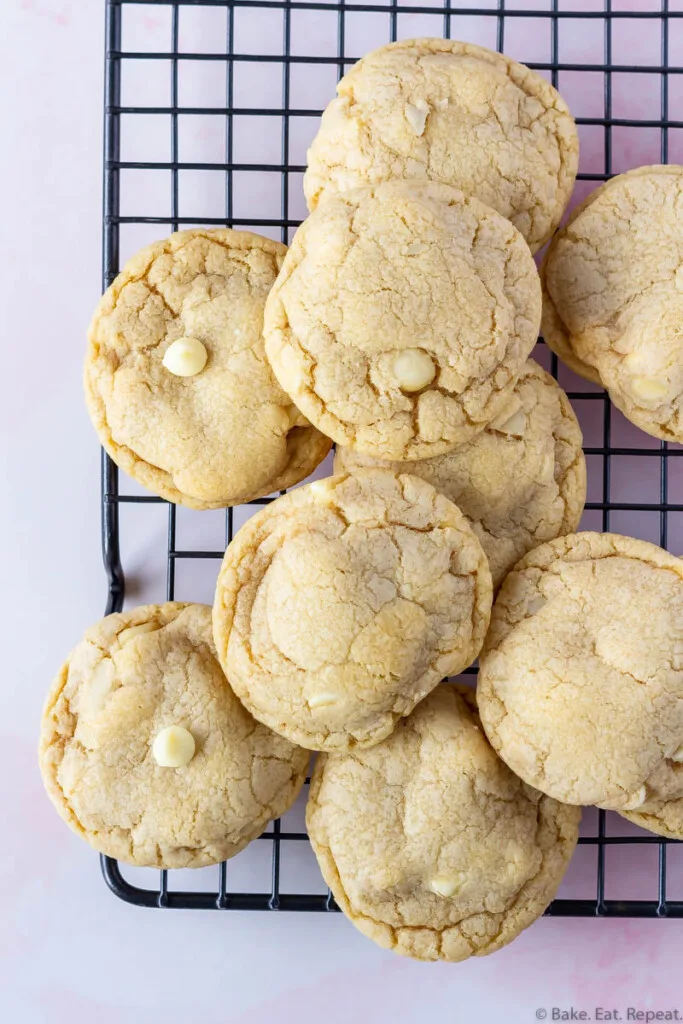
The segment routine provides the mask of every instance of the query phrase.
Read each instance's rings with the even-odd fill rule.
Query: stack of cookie
[[[683,568],[679,560],[649,544],[612,535],[576,534],[587,491],[581,433],[567,396],[529,357],[541,322],[542,285],[531,255],[553,236],[570,197],[579,158],[575,125],[563,100],[545,80],[504,56],[453,41],[427,39],[390,45],[366,57],[342,80],[312,146],[304,186],[311,212],[290,247],[231,230],[181,232],[135,256],[104,296],[93,319],[85,376],[88,405],[102,443],[122,469],[168,500],[201,509],[233,505],[293,486],[311,474],[336,441],[334,475],[280,496],[248,521],[229,546],[220,570],[213,609],[170,603],[110,616],[86,634],[52,687],[43,718],[41,764],[48,791],[63,817],[101,852],[147,866],[199,866],[233,856],[292,804],[302,784],[311,750],[318,751],[306,821],[323,874],[344,912],[379,944],[417,958],[457,960],[499,949],[542,913],[556,891],[577,840],[581,803],[614,808],[663,835],[683,836]],[[677,437],[683,377],[676,306],[683,241],[677,190],[681,168],[636,171],[605,186],[552,241],[543,266],[544,321],[549,343],[571,366],[606,385],[620,408],[658,436]],[[481,652],[478,694],[439,682],[471,665]],[[608,245],[606,223],[619,227]]]

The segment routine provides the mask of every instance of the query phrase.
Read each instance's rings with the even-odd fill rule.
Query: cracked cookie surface
[[[101,299],[90,328],[84,377],[87,406],[101,442],[115,462],[140,483],[168,500],[199,509],[216,508],[241,503],[290,486],[305,478],[327,454],[332,444],[308,423],[278,384],[265,357],[262,332],[264,302],[287,252],[284,245],[251,233],[222,229],[183,231],[150,246],[131,259]],[[175,376],[162,361],[173,344],[188,338],[203,345],[209,358],[201,371],[191,376]]]
[[[481,655],[477,694],[481,719],[492,746],[519,777],[552,797],[573,804],[593,804],[618,810],[637,810],[646,798],[645,782],[679,746],[683,737],[683,562],[651,543],[613,534],[580,533],[545,544],[526,556],[505,580],[494,605],[490,629]]]
[[[661,439],[683,442],[683,166],[645,166],[614,178],[592,193],[573,213],[565,227],[554,238],[543,261],[543,334],[549,345],[575,372],[606,387],[614,404],[641,429]]]
[[[513,222],[535,252],[551,237],[570,198],[578,166],[578,137],[574,120],[558,92],[538,74],[507,57],[474,45],[450,40],[425,38],[392,43],[367,55],[346,74],[337,87],[337,95],[324,112],[320,128],[310,148],[303,186],[310,210],[332,195],[363,185],[398,178],[428,179],[452,185],[487,204]]]
[[[202,867],[234,856],[293,804],[305,778],[309,754],[257,723],[240,704],[217,662],[211,628],[211,609],[202,605],[167,603],[110,615],[88,630],[63,667],[51,689],[43,713],[40,746],[40,767],[48,794],[66,823],[100,852],[132,864],[159,867]],[[196,748],[193,758],[182,768],[165,768],[156,763],[152,748],[155,737],[170,725],[190,730]]]
[[[248,521],[228,547],[218,578],[214,611],[214,635],[219,658],[237,695],[256,718],[299,745],[320,750],[341,750],[378,743],[444,677],[461,671],[476,658],[488,625],[492,596],[491,578],[484,552],[460,510],[423,480],[382,469],[368,469],[308,484],[280,498]]]
[[[299,228],[266,304],[264,328],[267,355],[280,382],[308,419],[337,442],[385,459],[422,459],[448,450],[478,434],[503,408],[537,338],[540,315],[540,282],[529,248],[514,227],[496,212],[446,185],[424,182],[389,181],[372,188],[357,189],[321,204]]]
[[[496,756],[479,727],[473,696],[459,687],[440,685],[379,746],[353,753],[320,755],[314,768],[306,814],[307,829],[323,875],[341,909],[361,931],[383,947],[422,960],[462,960],[491,953],[507,944],[543,913],[556,892],[577,841],[580,809],[561,804],[527,786]]]
[[[471,441],[435,458],[406,462],[383,463],[396,472],[412,473],[426,480],[458,506],[469,521],[487,556],[495,589],[522,556],[539,544],[574,531],[579,524],[586,496],[586,464],[582,449],[582,434],[568,399],[552,377],[529,359],[506,407],[497,419]],[[356,468],[381,464],[349,447],[338,447],[335,456],[335,472],[353,472]]]

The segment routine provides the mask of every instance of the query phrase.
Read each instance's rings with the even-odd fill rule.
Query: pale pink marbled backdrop
[[[419,965],[379,951],[339,916],[253,915],[142,912],[119,903],[104,889],[96,857],[61,825],[43,794],[35,763],[36,726],[45,690],[62,657],[103,606],[104,580],[99,561],[98,450],[81,403],[80,376],[84,329],[99,292],[102,0],[3,0],[0,10],[3,232],[4,379],[0,416],[4,483],[0,514],[3,632],[10,649],[3,666],[4,713],[1,721],[3,842],[0,858],[0,995],[3,1019],[52,1024],[163,1022],[173,1018],[204,1022],[423,1021],[533,1021],[538,1007],[669,1009],[683,1006],[679,951],[683,922],[544,919],[495,957],[459,965]],[[131,603],[164,597],[165,510],[148,505],[122,517],[123,546]],[[656,851],[619,846],[607,851],[608,898],[656,898]],[[506,51],[519,59],[546,62],[550,55],[549,0],[507,0],[506,8],[538,11],[537,17],[505,20]],[[660,76],[613,73],[612,115],[632,121],[659,117]],[[613,62],[651,66],[660,61],[660,22],[624,19],[612,23]],[[122,157],[150,161],[170,159],[168,121],[161,115],[122,119]],[[122,213],[169,215],[169,172],[145,171],[122,174]],[[125,8],[124,49],[169,50],[170,9],[149,3]],[[276,163],[280,160],[279,119],[236,118],[235,161]],[[292,52],[335,56],[337,12],[324,10],[292,11]],[[281,11],[235,9],[236,48],[243,52],[281,52]],[[222,172],[181,172],[181,213],[197,219],[222,215],[225,183]],[[657,459],[614,459],[612,500],[656,502],[659,484]],[[236,216],[279,217],[279,175],[235,173]],[[221,51],[225,36],[225,10],[187,6],[181,10],[180,49]],[[221,62],[181,64],[180,105],[224,105],[225,73]],[[223,160],[223,119],[189,116],[180,123],[181,160],[204,162]],[[235,101],[238,106],[281,104],[280,65],[246,64],[235,69]],[[560,24],[560,62],[602,63],[604,22],[567,19]],[[135,62],[126,69],[123,103],[168,105],[169,69],[158,62]],[[659,160],[659,132],[650,128],[614,127],[612,134],[612,171]],[[593,72],[560,72],[560,87],[578,117],[603,117],[603,75]],[[322,104],[334,89],[334,66],[292,65],[291,102],[296,108]],[[388,11],[346,15],[346,53],[355,57],[388,39]],[[182,546],[203,548],[221,544],[222,516],[181,512],[177,522]],[[229,883],[241,889],[267,884],[268,843],[255,844],[230,865]],[[304,843],[283,855],[283,889],[321,891],[322,884]],[[452,36],[494,46],[496,19],[463,13],[468,2],[453,2]],[[178,573],[178,596],[210,601],[216,564],[184,563]],[[594,893],[595,851],[585,846],[577,855],[561,892],[576,897]],[[398,16],[399,37],[441,33],[442,18],[418,9],[430,4],[412,0],[413,13]],[[582,172],[600,173],[604,166],[604,128],[581,126]],[[614,512],[612,528],[657,540],[657,513]],[[302,164],[316,122],[303,116],[291,122],[290,161]],[[613,444],[651,449],[658,444],[613,413]],[[131,225],[121,232],[122,259],[164,231],[163,227]],[[602,443],[598,403],[575,401],[589,446]],[[670,897],[683,898],[683,849],[669,852]],[[683,20],[670,19],[669,63],[683,66]],[[681,119],[683,78],[672,74],[669,85],[669,115]],[[660,11],[660,0],[612,0],[613,11]],[[598,455],[590,459],[590,500],[602,499],[602,465]],[[603,0],[558,0],[561,12],[602,11]],[[672,459],[668,497],[683,504],[683,473]],[[304,216],[299,175],[291,174],[291,217]],[[683,551],[683,519],[670,515],[670,547]],[[214,884],[216,876],[202,872],[171,881],[184,887]],[[683,129],[670,130],[669,158],[683,161]],[[591,388],[564,370],[560,379],[570,390]],[[612,834],[638,832],[616,818],[609,825]],[[600,527],[600,514],[588,511],[584,525]],[[589,811],[583,828],[595,831],[595,815]],[[683,0],[669,0],[670,11],[683,11]],[[579,183],[575,202],[594,186]],[[301,824],[300,805],[288,821]]]

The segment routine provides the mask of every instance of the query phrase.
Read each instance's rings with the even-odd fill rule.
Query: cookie
[[[319,206],[299,228],[266,304],[264,328],[267,355],[280,383],[309,420],[337,442],[383,459],[420,459],[440,454],[473,437],[502,411],[537,337],[541,304],[539,278],[527,245],[513,226],[494,211],[444,184],[393,181],[348,192]]]
[[[388,739],[371,749],[347,754],[328,754],[318,757],[312,778],[306,816],[308,832],[324,878],[342,910],[357,928],[383,947],[417,959],[458,961],[490,953],[506,945],[542,914],[556,892],[577,841],[580,809],[560,804],[525,785],[497,757],[481,732],[472,698],[446,684],[431,693]]]
[[[551,237],[570,198],[577,171],[579,146],[576,125],[564,101],[554,88],[538,74],[507,57],[474,45],[445,39],[428,38],[396,42],[368,54],[347,73],[337,86],[337,97],[327,106],[317,135],[309,150],[304,189],[310,210],[328,197],[361,185],[373,185],[393,178],[426,179],[454,186],[486,203],[514,224],[535,252]]]
[[[554,379],[530,359],[511,395],[510,403],[495,421],[469,442],[439,456],[424,460],[386,464],[396,472],[408,472],[425,479],[459,507],[469,521],[487,556],[495,589],[521,557],[541,543],[574,531],[579,524],[586,496],[586,464],[582,449],[582,434],[568,399]],[[377,461],[346,447],[338,447],[335,456],[335,472],[353,471],[360,466],[379,465]]]
[[[216,659],[211,630],[211,609],[202,605],[169,603],[147,606],[109,616],[88,630],[61,670],[50,691],[43,713],[39,761],[46,790],[63,819],[98,851],[134,865],[170,868],[202,867],[234,856],[293,804],[304,780],[310,755],[253,720],[232,691]]]
[[[482,723],[493,746],[513,771],[528,783],[556,799],[573,804],[593,804],[619,810],[637,810],[646,798],[645,781],[678,749],[683,737],[683,562],[653,544],[613,534],[579,533],[547,543],[528,554],[505,580],[494,605],[490,629],[479,661],[478,700]]]
[[[218,656],[240,700],[257,719],[297,744],[316,750],[347,750],[379,743],[443,677],[460,672],[477,657],[488,625],[492,596],[491,578],[484,552],[461,512],[424,480],[382,469],[368,469],[315,482],[283,496],[246,522],[227,550],[218,578],[214,611],[214,634]]]
[[[84,378],[88,409],[102,444],[114,461],[134,479],[165,499],[198,509],[216,508],[241,503],[293,485],[309,475],[328,452],[332,444],[309,424],[276,382],[265,357],[262,334],[263,306],[286,253],[285,246],[251,233],[222,229],[183,231],[150,246],[133,257],[102,298],[91,323]]]
[[[680,328],[683,311],[683,270],[683,206],[681,202],[683,166],[655,166],[639,168],[614,178],[590,195],[553,240],[543,261],[543,334],[550,347],[576,372],[606,387],[613,402],[632,422],[648,433],[665,440],[683,441],[683,333]]]
[[[644,799],[638,810],[620,812],[623,817],[648,830],[670,839],[683,840],[683,741],[678,749],[668,758],[662,762],[654,773],[646,781]]]

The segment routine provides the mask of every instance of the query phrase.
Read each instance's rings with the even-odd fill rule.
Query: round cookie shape
[[[311,426],[276,382],[265,356],[262,332],[264,302],[281,266],[287,247],[249,232],[204,229],[179,232],[142,250],[128,262],[98,304],[90,327],[84,379],[88,409],[102,445],[117,464],[141,484],[167,500],[198,509],[217,508],[242,503],[292,485],[309,475],[331,448],[331,442]]]
[[[495,589],[499,586],[509,571],[527,552],[542,543],[573,531],[578,527],[586,496],[586,464],[582,449],[582,433],[568,399],[554,379],[532,360],[528,360],[511,396],[510,402],[496,420],[469,442],[439,456],[418,461],[383,463],[397,472],[408,472],[425,479],[459,507],[469,521],[487,556]],[[337,447],[334,472],[353,472],[357,467],[382,464],[347,447]]]
[[[477,435],[502,410],[537,338],[541,304],[539,277],[527,245],[515,228],[492,209],[443,184],[391,180],[375,187],[353,190],[320,205],[298,229],[266,306],[264,328],[267,355],[282,386],[309,420],[337,442],[383,459],[421,459],[445,452]]]
[[[529,553],[504,581],[494,606],[489,632],[479,661],[478,700],[482,723],[494,748],[516,774],[541,791],[564,802],[635,811],[646,797],[644,783],[679,746],[683,732],[683,562],[653,544],[614,534],[579,533],[550,542]]]
[[[219,658],[237,695],[254,717],[299,745],[318,750],[347,750],[379,743],[443,677],[460,672],[478,656],[488,624],[492,597],[491,577],[482,547],[459,510],[425,481],[382,469],[368,469],[312,483],[287,494],[250,519],[228,547],[218,578],[214,611],[214,635]]]
[[[415,959],[458,961],[488,954],[506,945],[543,913],[555,894],[577,841],[580,810],[545,797],[517,778],[494,753],[480,729],[473,700],[456,687],[444,685],[435,689],[385,741],[369,750],[320,755],[314,768],[306,814],[307,830],[325,880],[342,910],[357,928],[381,946]]]
[[[400,41],[373,51],[352,67],[337,86],[337,95],[324,112],[319,130],[309,150],[304,189],[310,210],[334,194],[396,178],[432,180],[453,186],[491,206],[517,227],[534,253],[551,237],[569,200],[578,168],[579,143],[575,123],[563,99],[547,81],[525,66],[495,52],[471,44],[435,38]]]
[[[683,271],[683,239],[682,166],[654,166],[635,169],[608,181],[575,210],[566,226],[553,239],[542,264],[543,300],[543,334],[550,347],[574,370],[589,379],[606,387],[614,404],[635,424],[648,433],[665,440],[683,441]]]
[[[310,755],[254,721],[235,696],[216,659],[211,627],[211,609],[202,605],[168,603],[146,606],[107,617],[87,631],[62,668],[51,689],[43,713],[40,746],[40,766],[47,792],[63,819],[99,852],[134,865],[170,868],[207,866],[234,856],[293,804],[303,783]]]

